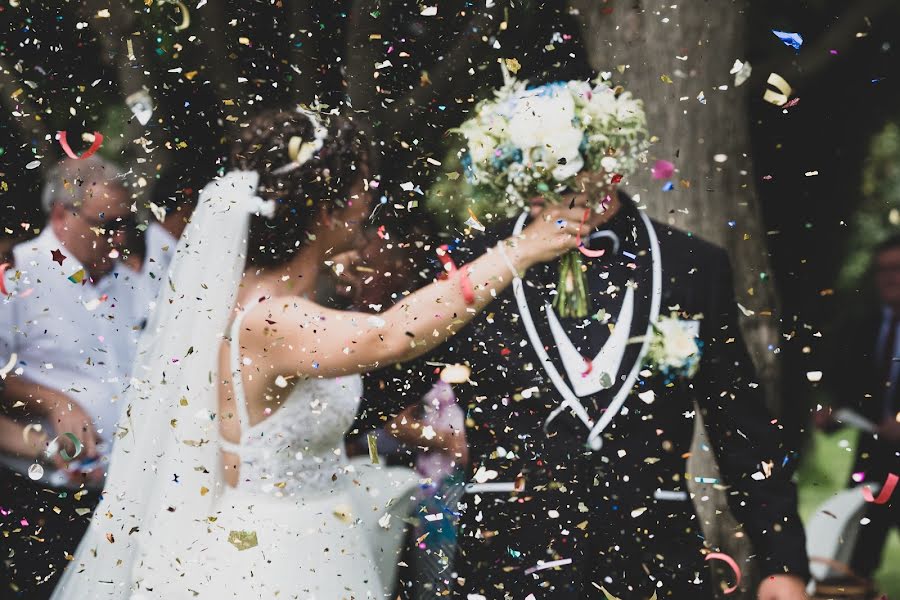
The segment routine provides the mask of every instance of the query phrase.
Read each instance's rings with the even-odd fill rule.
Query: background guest
[[[135,345],[164,276],[175,241],[158,226],[147,227],[140,259],[129,266],[121,262],[122,250],[136,224],[127,190],[122,185],[117,167],[95,156],[80,161],[68,160],[57,165],[48,174],[41,201],[48,223],[36,238],[13,247],[15,271],[6,280],[12,288],[0,315],[0,345],[19,359],[7,380],[2,402],[8,414],[20,424],[38,423],[49,436],[58,437],[59,450],[66,450],[72,462],[64,461],[61,452],[54,452],[53,464],[35,465],[33,454],[21,450],[1,457],[0,483],[5,527],[23,529],[6,540],[9,550],[0,568],[0,589],[17,591],[23,598],[36,599],[48,597],[69,553],[74,551],[96,503],[105,468],[103,459],[116,435],[127,432],[127,421],[120,430],[115,427],[124,408],[118,401],[128,381]],[[79,451],[65,433],[74,435],[82,447]]]
[[[850,483],[852,487],[862,482],[882,485],[890,473],[900,474],[900,335],[900,234],[888,238],[875,248],[872,259],[872,267],[876,300],[862,318],[846,325],[840,349],[836,349],[835,367],[830,371],[837,406],[851,409],[874,424],[874,432],[861,432]],[[865,517],[855,544],[850,567],[860,576],[870,580],[878,568],[888,535],[892,529],[900,526],[900,501],[895,493],[886,504],[867,504]],[[834,427],[830,409],[826,408],[816,414],[816,424],[825,430]]]

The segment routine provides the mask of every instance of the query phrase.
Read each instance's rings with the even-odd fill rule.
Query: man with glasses
[[[143,232],[143,248],[135,249],[136,219],[117,167],[97,157],[61,162],[48,173],[41,203],[48,223],[37,237],[13,247],[14,267],[7,271],[7,295],[0,309],[0,346],[17,356],[16,366],[7,378],[2,404],[6,412],[21,423],[40,426],[40,433],[59,438],[40,463],[22,456],[0,455],[0,506],[11,512],[2,517],[6,549],[0,567],[0,597],[15,591],[23,598],[48,598],[69,554],[74,553],[102,487],[108,452],[117,435],[125,435],[128,428],[116,428],[124,408],[120,399],[129,379],[138,337],[154,302],[177,241],[154,223]],[[39,435],[34,426],[23,435]]]

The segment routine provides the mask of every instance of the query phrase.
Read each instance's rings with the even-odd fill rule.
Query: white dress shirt
[[[123,407],[120,401],[128,381],[138,338],[152,308],[175,248],[176,240],[158,224],[152,222],[145,233],[146,250],[141,270],[137,272],[120,263],[106,276],[92,283],[76,258],[70,255],[49,226],[37,237],[14,247],[15,271],[7,270],[7,290],[12,292],[0,307],[0,348],[5,354],[0,361],[5,363],[10,353],[17,353],[16,373],[37,383],[65,392],[92,416],[95,427],[107,450],[116,433],[116,424]],[[28,464],[4,457],[3,462],[17,470],[27,469]],[[66,256],[61,265],[53,260],[51,253],[57,249]],[[69,278],[81,271],[86,274],[82,283],[73,282]],[[57,475],[49,481],[60,482]]]

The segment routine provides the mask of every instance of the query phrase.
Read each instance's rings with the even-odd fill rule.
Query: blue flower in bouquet
[[[506,169],[512,163],[521,163],[523,156],[521,149],[509,144],[507,144],[497,148],[494,153],[494,156],[492,160],[492,165],[496,170]]]

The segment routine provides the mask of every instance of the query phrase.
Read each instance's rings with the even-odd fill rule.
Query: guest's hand
[[[900,423],[894,418],[887,417],[883,421],[876,429],[877,432],[880,438],[886,441],[894,443],[900,442]]]
[[[93,458],[97,456],[97,450],[96,445],[99,438],[90,416],[76,401],[69,399],[57,403],[47,414],[49,421],[59,436],[57,442],[71,457],[75,454],[75,448],[70,439],[62,434],[69,432],[75,435],[84,446],[80,458]],[[66,464],[59,452],[55,452],[52,458],[57,468],[65,468]]]
[[[809,600],[806,590],[806,586],[801,578],[794,575],[783,574],[785,575],[773,575],[766,578],[760,583],[758,590],[758,600]]]

